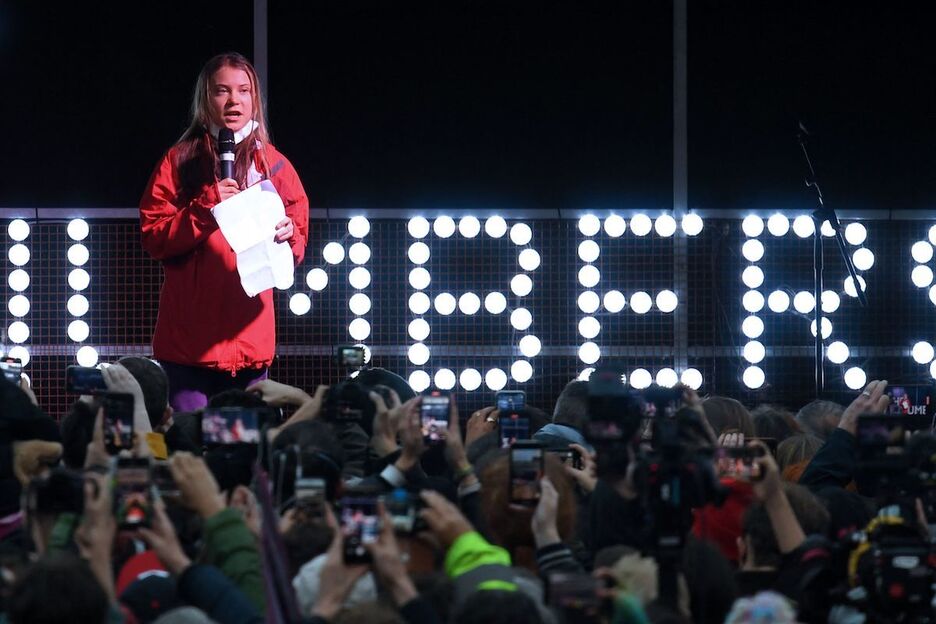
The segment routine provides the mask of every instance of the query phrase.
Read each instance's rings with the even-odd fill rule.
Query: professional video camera
[[[863,415],[859,417],[856,430],[858,457],[856,479],[862,492],[874,497],[879,513],[864,530],[845,537],[837,546],[840,564],[847,569],[848,585],[835,592],[841,601],[864,612],[874,622],[936,623],[933,586],[936,581],[936,545],[920,521],[915,501],[921,501],[925,517],[931,523],[936,517],[936,438],[929,430],[931,423],[928,416]]]
[[[691,510],[712,503],[720,506],[728,492],[719,482],[713,462],[714,448],[698,411],[681,405],[682,390],[653,386],[640,393],[624,385],[621,371],[614,368],[602,368],[593,372],[589,380],[589,423],[585,436],[597,451],[597,469],[599,477],[613,480],[631,476],[634,488],[650,517],[651,534],[647,550],[660,563],[659,576],[661,599],[668,604],[675,604],[679,561],[692,520]],[[649,432],[649,439],[640,439]]]

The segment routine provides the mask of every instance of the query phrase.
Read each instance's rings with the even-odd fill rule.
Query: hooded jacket
[[[236,255],[222,234],[210,210],[221,201],[214,175],[205,165],[202,186],[188,197],[182,191],[178,163],[179,145],[170,149],[160,161],[150,179],[140,205],[142,244],[148,253],[163,264],[164,276],[153,343],[154,358],[172,363],[235,372],[244,369],[259,369],[272,363],[275,346],[274,293],[269,289],[252,298],[244,292],[236,267]],[[289,242],[296,265],[303,259],[308,236],[308,200],[295,169],[283,155],[271,145],[267,144],[255,152],[254,167],[272,182],[283,201],[286,213],[293,221],[294,233]]]

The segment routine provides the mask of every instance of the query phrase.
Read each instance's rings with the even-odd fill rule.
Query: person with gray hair
[[[796,420],[805,432],[815,435],[824,440],[837,428],[845,408],[840,404],[830,401],[817,399],[803,406],[796,415]]]

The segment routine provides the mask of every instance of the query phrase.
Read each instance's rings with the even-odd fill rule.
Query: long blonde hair
[[[258,76],[252,64],[240,53],[228,52],[215,56],[206,62],[196,80],[191,105],[191,123],[177,142],[178,149],[178,160],[176,164],[179,170],[183,191],[193,193],[206,182],[205,178],[216,173],[219,166],[216,146],[209,137],[208,128],[212,122],[210,112],[210,87],[212,76],[223,67],[230,67],[245,71],[250,79],[253,115],[252,120],[258,123],[254,130],[237,145],[235,152],[235,178],[243,185],[255,152],[260,149],[263,173],[268,175],[269,171],[262,147],[270,143],[269,131],[265,113],[265,107]]]

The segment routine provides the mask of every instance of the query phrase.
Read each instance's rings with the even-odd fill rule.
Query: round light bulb
[[[749,290],[742,296],[742,304],[745,310],[752,313],[756,313],[761,311],[765,304],[765,298],[761,292],[754,290]]]
[[[481,306],[481,300],[474,292],[469,292],[461,295],[458,300],[458,307],[461,312],[466,315],[473,315],[479,311]]]
[[[742,281],[748,288],[753,289],[760,287],[763,283],[764,279],[764,275],[762,270],[757,266],[753,265],[745,268],[742,273]]]
[[[833,313],[840,307],[840,297],[835,291],[823,291],[821,298],[823,312],[829,314]],[[810,307],[814,308],[814,302]]]
[[[494,391],[498,391],[504,388],[508,381],[506,372],[498,368],[494,368],[487,371],[485,375],[485,383],[490,390]]]
[[[430,358],[430,349],[423,343],[419,342],[410,346],[408,350],[408,360],[415,365],[420,366],[424,365]]]
[[[315,291],[321,291],[328,285],[328,275],[322,268],[314,268],[307,273],[307,284],[309,288]]]
[[[408,378],[408,383],[415,393],[420,393],[426,390],[431,385],[432,381],[429,375],[424,371],[418,370],[411,373]]]
[[[874,265],[874,254],[868,249],[863,247],[856,250],[853,254],[853,262],[856,269],[863,271],[869,270]]]
[[[468,238],[474,238],[480,233],[481,227],[480,221],[475,216],[467,216],[460,219],[458,225],[458,230],[461,236]]]
[[[537,336],[533,335],[527,335],[520,339],[518,346],[524,357],[531,358],[537,356],[541,350],[541,342]]]
[[[657,218],[654,224],[654,228],[657,234],[662,237],[669,237],[673,235],[677,228],[677,224],[674,218],[668,214],[664,214]]]
[[[764,229],[764,224],[763,219],[755,215],[748,215],[742,222],[742,230],[745,235],[752,238],[760,236]]]
[[[600,359],[601,353],[600,348],[593,342],[586,342],[579,347],[579,358],[586,364],[593,364]]]
[[[844,289],[847,295],[854,297],[857,297],[857,292],[855,288],[855,284],[850,276],[845,279],[844,284]],[[859,275],[858,278],[858,284],[862,291],[866,291],[866,283],[863,277]]]
[[[688,213],[681,219],[681,225],[684,233],[688,236],[697,236],[702,232],[704,224],[702,219],[698,214],[692,213]]]
[[[89,259],[89,251],[86,246],[80,243],[76,243],[71,245],[67,253],[67,257],[70,263],[75,266],[83,266]]]
[[[532,314],[525,308],[518,308],[513,310],[510,316],[510,323],[513,328],[519,331],[523,331],[529,328],[532,323]]]
[[[918,265],[911,271],[911,279],[914,285],[920,288],[928,287],[933,281],[934,277],[932,269],[925,265]],[[854,290],[853,285],[851,290]]]
[[[758,316],[751,315],[746,317],[742,323],[742,332],[747,338],[751,339],[758,338],[764,332],[764,323]]]
[[[598,310],[601,304],[600,298],[598,296],[594,291],[584,291],[578,295],[577,302],[578,306],[581,311],[587,314],[591,314]]]
[[[932,259],[934,254],[933,247],[931,244],[925,241],[917,241],[911,248],[911,255],[916,262],[923,264],[927,263]]]
[[[604,229],[608,237],[617,238],[623,235],[626,230],[626,222],[624,218],[615,214],[606,218],[604,222]]]
[[[30,334],[28,325],[21,321],[13,321],[8,328],[8,337],[11,342],[19,344],[24,342],[28,339]]]
[[[768,295],[767,304],[770,310],[776,313],[781,313],[786,311],[790,305],[790,298],[787,292],[781,290],[777,290]]]
[[[844,237],[849,244],[856,246],[861,245],[867,239],[867,231],[864,225],[857,223],[849,223],[844,230]]]
[[[8,251],[8,256],[9,260],[13,265],[21,267],[27,264],[30,259],[30,251],[23,243],[17,243],[10,247]]]
[[[521,251],[518,256],[518,263],[523,270],[528,271],[534,271],[540,266],[541,260],[539,253],[533,249],[527,248]]]
[[[344,259],[345,253],[343,246],[337,242],[329,242],[323,249],[323,257],[326,262],[333,265],[338,264]]]
[[[361,293],[355,293],[348,300],[349,309],[357,316],[362,316],[368,313],[371,308],[371,301],[367,294]]]
[[[936,245],[936,224],[929,229],[928,233],[928,237],[929,241],[932,245]]]
[[[289,308],[293,314],[300,316],[309,312],[312,306],[311,299],[304,293],[295,293],[290,297],[289,304]]]
[[[911,354],[914,360],[915,361],[920,364],[929,364],[934,358],[934,349],[932,345],[925,341],[918,342],[912,347]]]
[[[801,314],[807,314],[813,310],[815,306],[815,299],[812,293],[805,291],[798,291],[793,299],[793,306],[795,310]]]
[[[99,357],[97,352],[92,346],[81,346],[76,353],[76,360],[79,366],[88,367],[92,367],[96,365]]]
[[[437,388],[444,390],[451,390],[456,385],[456,376],[454,372],[447,368],[442,368],[437,371],[434,376],[434,383]]]
[[[778,237],[786,236],[790,228],[790,223],[788,218],[781,214],[777,213],[770,216],[767,222],[767,228],[771,235]]]
[[[807,238],[811,236],[815,233],[815,224],[811,216],[801,215],[794,219],[792,228],[795,234],[800,238]]]
[[[455,311],[457,304],[456,298],[450,293],[445,292],[435,296],[434,305],[436,312],[444,316],[450,315]]]
[[[755,340],[756,341],[750,341],[743,346],[743,355],[744,359],[753,364],[757,364],[763,360],[766,354],[765,346],[760,342]]]
[[[637,291],[630,297],[630,306],[633,311],[638,314],[645,314],[652,308],[652,299],[648,293],[641,291]]]
[[[369,322],[365,319],[361,318],[356,318],[351,321],[348,328],[349,334],[354,340],[361,341],[366,340],[370,334],[371,331]]]
[[[430,233],[431,226],[428,220],[420,216],[419,217],[415,217],[409,220],[407,227],[408,232],[411,237],[419,239],[425,238]]]
[[[605,293],[603,300],[604,307],[608,312],[617,313],[621,311],[627,304],[627,299],[619,290],[612,290]],[[591,311],[582,309],[587,313],[595,312],[598,308],[598,304],[597,295],[595,295],[594,303],[594,307]],[[587,293],[581,293],[579,300],[580,309],[581,307],[581,297]]]
[[[763,370],[756,366],[749,366],[744,371],[742,375],[742,380],[746,387],[753,389],[757,389],[761,387],[765,380],[765,376]]]
[[[638,368],[631,373],[629,382],[632,387],[639,390],[645,389],[651,385],[653,381],[653,379],[649,371],[643,368]]]
[[[15,317],[22,318],[28,314],[30,307],[30,302],[28,298],[20,294],[18,294],[11,297],[8,302],[8,308],[11,315]]]
[[[596,370],[592,367],[589,367],[582,370],[578,376],[576,380],[583,381],[589,381],[591,374]]]
[[[89,235],[89,228],[88,224],[85,220],[78,218],[70,221],[67,226],[67,234],[72,240],[79,241],[83,240]]]
[[[742,246],[742,254],[745,259],[751,262],[758,262],[764,256],[764,246],[758,239],[749,239]]]
[[[20,242],[28,238],[30,231],[30,227],[26,221],[22,219],[14,219],[8,226],[8,235],[13,241]]]
[[[501,216],[493,216],[485,220],[484,228],[487,235],[493,238],[501,238],[507,233],[507,223]]]
[[[532,239],[532,231],[529,225],[522,223],[517,223],[510,228],[510,239],[515,245],[522,246],[529,244]]]
[[[821,223],[820,229],[821,235],[827,237],[831,237],[835,236],[835,231],[832,227],[831,223],[827,219]]]
[[[75,342],[82,342],[88,338],[90,331],[88,324],[82,320],[72,320],[69,325],[67,331],[69,338]]]
[[[842,364],[849,358],[849,348],[843,341],[834,341],[827,346],[826,351],[826,356],[833,364]]]
[[[449,216],[444,215],[436,218],[433,223],[433,231],[435,235],[441,238],[449,238],[455,233],[456,227],[454,220]]]
[[[371,276],[369,270],[363,267],[356,267],[349,272],[348,279],[351,286],[356,289],[360,290],[368,287],[371,281]]]
[[[578,247],[578,254],[581,260],[587,263],[591,263],[598,259],[600,253],[600,249],[598,243],[590,239],[588,239],[581,242]]]
[[[642,214],[637,214],[632,217],[630,225],[632,232],[637,236],[642,237],[648,235],[653,226],[651,219],[647,215],[640,213]]]
[[[657,385],[668,388],[672,388],[679,382],[679,378],[675,370],[671,368],[662,368],[657,373],[655,378]]]
[[[659,310],[665,313],[671,313],[678,307],[678,300],[677,296],[673,291],[667,290],[663,290],[658,293],[656,297],[656,305]]]
[[[411,321],[408,325],[408,335],[414,340],[418,342],[424,341],[430,335],[430,327],[427,321],[421,318],[418,318]]]
[[[822,338],[827,339],[831,335],[833,327],[831,321],[826,317],[822,317]],[[810,331],[813,336],[816,336],[816,323],[813,319],[810,324]]]
[[[507,301],[505,296],[501,293],[496,291],[488,294],[485,298],[484,304],[487,311],[492,314],[496,315],[501,313],[507,308]]]
[[[700,371],[694,368],[689,368],[684,370],[680,379],[683,384],[697,391],[701,386],[703,382],[703,377]]]
[[[600,280],[600,271],[593,265],[585,265],[579,270],[578,275],[579,283],[586,288],[591,288],[597,285]]]
[[[518,274],[511,279],[510,286],[512,293],[520,298],[528,295],[531,293],[533,287],[533,283],[531,278],[525,274]]]
[[[589,340],[594,338],[601,332],[601,326],[599,321],[595,317],[589,316],[581,318],[578,324],[578,328],[579,332],[585,339]]]
[[[427,294],[420,292],[411,294],[408,300],[408,307],[412,313],[420,315],[425,314],[431,308],[431,301]]]
[[[858,390],[864,388],[867,382],[866,374],[864,370],[858,367],[850,367],[844,374],[843,378],[847,387],[854,390]]]
[[[532,378],[533,372],[532,364],[526,360],[516,360],[511,366],[511,378],[518,383],[526,383]]]
[[[367,264],[371,256],[371,252],[369,246],[362,242],[352,244],[348,251],[348,257],[352,263],[359,265]]]
[[[84,269],[76,268],[71,271],[68,276],[68,284],[73,290],[80,291],[86,289],[90,283],[90,275]]]
[[[360,239],[365,237],[370,231],[370,223],[364,216],[354,216],[349,220],[348,227],[348,232],[352,237]]]
[[[421,265],[427,262],[430,257],[430,248],[424,242],[418,241],[410,245],[408,252],[408,259],[414,264]]]
[[[594,236],[601,230],[601,224],[599,218],[593,214],[589,214],[581,217],[578,222],[578,228],[583,235],[589,237]]]
[[[936,305],[936,286],[932,286],[929,290],[929,298],[933,305]]]
[[[476,369],[472,368],[468,368],[463,370],[459,376],[459,382],[462,388],[467,391],[473,391],[478,389],[482,382],[482,378],[481,373]]]
[[[429,273],[425,268],[417,267],[410,271],[409,276],[409,283],[412,288],[416,290],[421,290],[425,289],[430,285],[431,277]]]
[[[21,269],[15,269],[8,275],[8,283],[11,289],[17,292],[23,292],[28,288],[30,281],[28,273]]]

